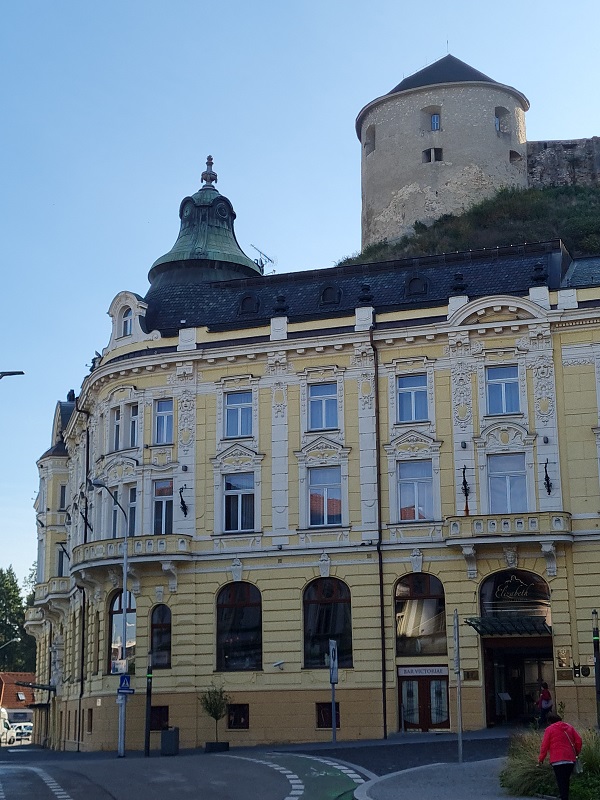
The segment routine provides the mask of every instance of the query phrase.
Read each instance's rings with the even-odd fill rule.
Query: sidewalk
[[[461,764],[453,763],[436,764],[409,769],[372,780],[355,790],[355,800],[398,800],[407,796],[412,800],[434,800],[442,797],[446,800],[508,800],[509,796],[502,789],[499,784],[498,776],[506,759],[500,758],[484,761],[470,762]]]

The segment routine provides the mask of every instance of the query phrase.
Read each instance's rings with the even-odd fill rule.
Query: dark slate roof
[[[574,259],[565,276],[563,284],[566,288],[570,288],[589,286],[596,286],[600,284],[600,255],[596,256],[586,257]]]
[[[467,294],[470,298],[498,294],[525,296],[532,285],[546,285],[558,289],[571,260],[559,239],[549,242],[363,264],[221,282],[168,285],[149,292],[146,298],[148,305],[146,324],[148,330],[159,330],[163,336],[175,336],[180,328],[205,326],[214,331],[256,327],[267,324],[273,316],[287,316],[290,321],[320,320],[352,314],[357,306],[374,306],[378,312],[432,307],[445,304],[451,294]],[[323,291],[329,288],[333,301],[328,303]]]
[[[63,440],[61,440],[55,444],[42,454],[38,460],[50,457],[67,457],[68,453],[65,445]]]
[[[453,56],[449,54],[432,64],[406,78],[388,93],[392,94],[410,89],[443,83],[470,82],[484,82],[497,83],[493,79]]]
[[[75,408],[75,402],[71,402],[59,401],[58,405],[60,410],[60,418],[61,430],[65,430],[72,414]]]

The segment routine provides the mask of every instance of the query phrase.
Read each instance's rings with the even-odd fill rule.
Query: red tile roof
[[[34,694],[31,688],[16,685],[15,681],[26,682],[35,682],[36,678],[35,673],[25,672],[0,672],[0,706],[12,710],[26,709],[30,703],[34,703]],[[24,694],[24,699],[20,699],[18,693]]]

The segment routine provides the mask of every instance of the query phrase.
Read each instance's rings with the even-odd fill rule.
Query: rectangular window
[[[127,491],[128,500],[127,515],[127,524],[128,528],[127,532],[128,536],[135,536],[136,522],[137,494],[137,488],[134,486],[130,486]]]
[[[164,535],[173,533],[173,480],[158,480],[153,483],[154,507],[154,520],[153,529],[154,535]]]
[[[432,461],[424,461],[406,462],[402,461],[398,463],[398,504],[400,521],[433,519],[433,492]]]
[[[427,382],[427,378],[426,374],[417,374],[397,377],[397,421],[401,423],[417,421],[423,421],[428,419]]]
[[[432,160],[432,150],[433,149],[429,148],[422,151],[422,163],[430,163]]]
[[[168,729],[169,725],[169,706],[152,706],[150,716],[150,731],[159,731]]]
[[[121,412],[120,408],[113,408],[111,414],[111,447],[112,451],[117,451],[120,449],[121,433]]]
[[[66,498],[67,486],[61,483],[59,491],[59,510],[62,510],[66,509]]]
[[[527,511],[526,469],[525,460],[525,453],[519,454],[501,454],[488,456],[488,473],[490,505],[490,513],[518,513]]]
[[[156,400],[155,407],[155,411],[154,444],[172,444],[173,440],[173,399]]]
[[[118,489],[112,489],[113,501],[112,507],[111,526],[111,532],[112,538],[117,538],[119,535],[119,522],[121,511],[118,504]]]
[[[234,392],[225,394],[225,433],[226,437],[243,437],[252,435],[252,391],[244,391],[242,392]]]
[[[93,730],[93,708],[88,708],[87,711],[87,718],[86,733],[88,734],[92,734]]]
[[[436,113],[435,113],[431,115],[431,129],[432,131],[436,131],[440,130],[440,114]]]
[[[225,487],[225,531],[233,531],[254,530],[254,473],[240,473],[224,475]]]
[[[309,429],[313,430],[328,429],[336,429],[338,426],[337,403],[337,383],[323,383],[309,385]]]
[[[434,148],[434,161],[439,162],[443,161],[443,152],[442,148]]]
[[[138,447],[138,414],[139,408],[137,402],[128,406],[129,428],[128,447],[133,448]]]
[[[488,414],[510,414],[519,412],[519,394],[518,367],[515,365],[505,366],[486,367],[486,375],[488,410]]]
[[[67,573],[67,562],[66,553],[64,547],[58,544],[57,549],[57,577],[65,577]]]
[[[332,703],[321,703],[316,703],[317,728],[330,729],[332,728]],[[335,702],[336,724],[336,729],[340,729],[340,716],[339,703]]]
[[[329,467],[315,467],[309,469],[309,522],[310,526],[342,525],[342,517],[341,467],[337,466]]]
[[[249,729],[249,704],[228,704],[227,709],[227,727],[231,730],[245,730]]]

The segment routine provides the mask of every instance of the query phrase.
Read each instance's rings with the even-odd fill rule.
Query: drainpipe
[[[387,716],[387,683],[386,660],[385,612],[385,600],[383,570],[382,543],[382,534],[381,479],[379,397],[378,387],[379,375],[378,352],[374,340],[374,323],[369,330],[369,337],[374,359],[374,399],[376,466],[377,510],[377,547],[380,613],[381,677],[382,705],[383,738],[387,739],[388,735]]]
[[[82,708],[82,699],[84,692],[84,674],[85,654],[86,632],[86,593],[84,587],[78,587],[82,594],[81,617],[81,624],[80,628],[81,632],[80,641],[80,682],[78,702],[78,723],[77,752],[80,752],[80,747],[82,739],[83,729],[81,710]]]
[[[90,412],[78,406],[78,396],[75,400],[75,409],[77,412],[85,415],[87,420],[86,431],[85,462],[85,485],[88,486],[89,474],[90,434],[89,425]],[[90,527],[88,519],[88,501],[87,492],[86,490],[84,501],[84,511],[81,515],[84,520],[84,529],[83,544],[87,543],[88,539],[88,528]]]

